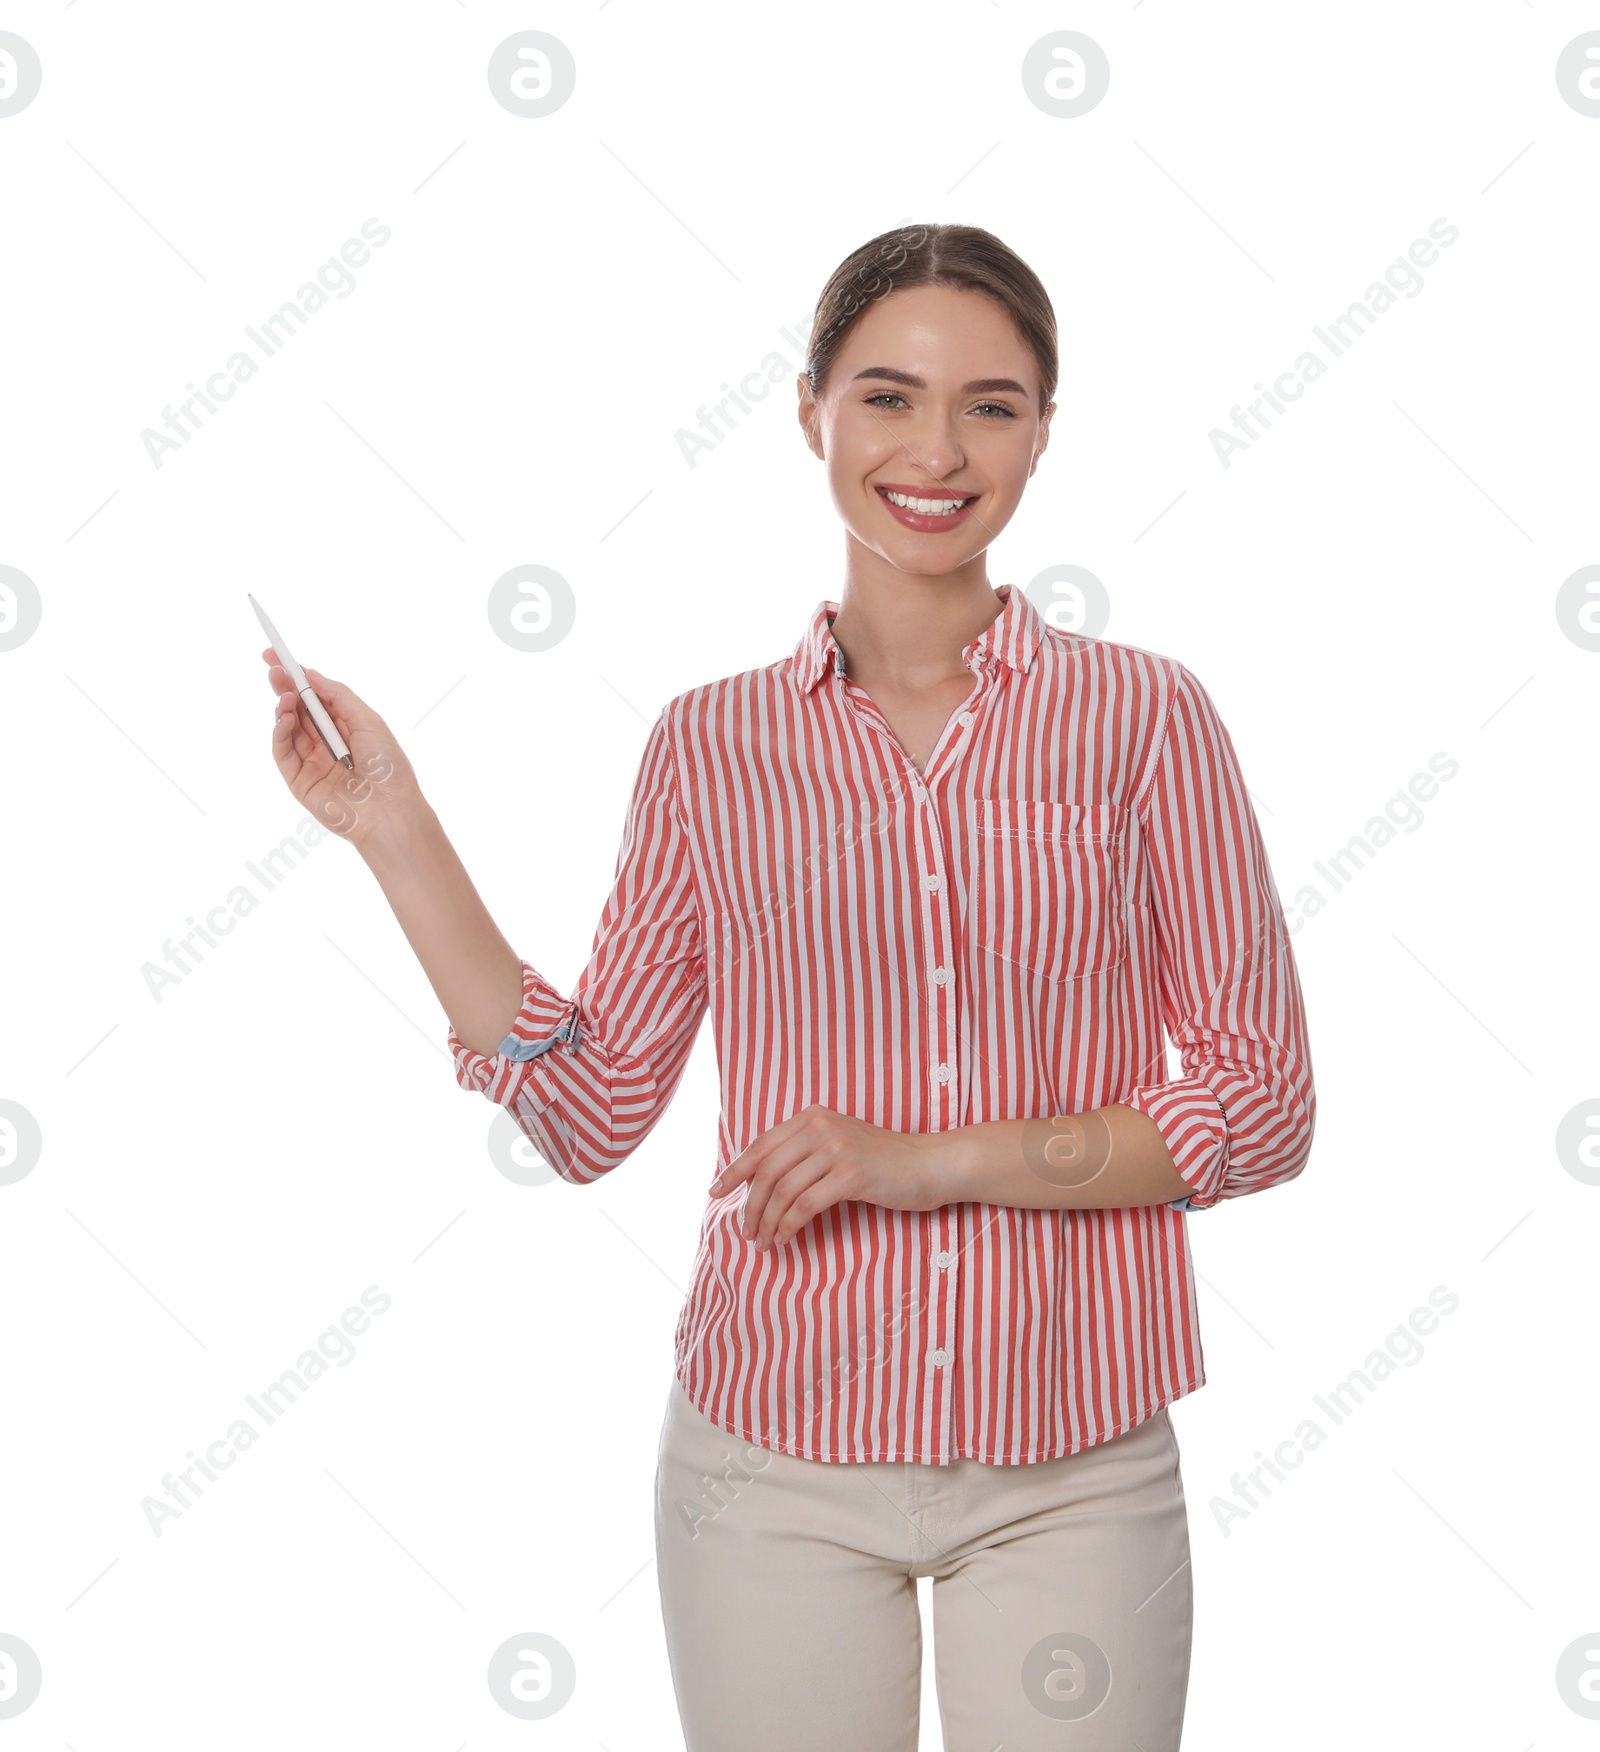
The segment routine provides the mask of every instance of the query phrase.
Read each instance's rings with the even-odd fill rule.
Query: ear
[[[802,371],[797,376],[798,407],[797,416],[809,448],[819,460],[826,460],[821,435],[821,414],[807,375]]]
[[[1046,450],[1049,441],[1051,417],[1057,405],[1052,400],[1045,408],[1028,473],[1030,479],[1036,470],[1040,458]]]

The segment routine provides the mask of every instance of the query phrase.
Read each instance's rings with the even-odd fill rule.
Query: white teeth
[[[909,509],[921,515],[951,515],[968,502],[966,498],[952,499],[933,499],[915,498],[889,491],[884,497],[897,506]]]

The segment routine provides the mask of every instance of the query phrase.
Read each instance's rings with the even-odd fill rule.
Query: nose
[[[954,414],[947,414],[925,406],[908,432],[902,427],[904,452],[934,484],[940,483],[965,466],[965,453],[959,437]]]

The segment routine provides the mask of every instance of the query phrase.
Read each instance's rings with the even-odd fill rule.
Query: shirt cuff
[[[522,960],[522,1002],[509,1032],[492,1054],[481,1054],[462,1042],[452,1026],[446,1041],[454,1059],[457,1082],[463,1089],[479,1091],[497,1103],[504,1103],[520,1080],[527,1078],[544,1093],[534,1104],[536,1112],[555,1098],[556,1091],[539,1059],[549,1051],[577,1052],[580,1040],[579,1004],[561,993],[528,962]]]
[[[1150,1118],[1159,1129],[1179,1175],[1193,1189],[1186,1198],[1169,1202],[1169,1207],[1187,1211],[1211,1208],[1220,1198],[1227,1165],[1228,1131],[1226,1112],[1214,1091],[1201,1079],[1192,1077],[1134,1091],[1123,1103]]]

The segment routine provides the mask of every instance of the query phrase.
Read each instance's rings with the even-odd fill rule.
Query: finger
[[[758,1218],[751,1232],[758,1248],[773,1245],[779,1230],[795,1201],[816,1182],[826,1176],[831,1165],[810,1152],[770,1184]]]
[[[767,1132],[748,1149],[735,1166],[743,1166],[749,1180],[740,1219],[741,1232],[748,1238],[755,1237],[767,1204],[777,1183],[806,1153],[804,1143],[796,1142],[772,1144],[773,1132]],[[745,1164],[745,1156],[756,1156],[758,1160],[753,1168]]]
[[[827,1128],[838,1116],[813,1104],[768,1130],[748,1150],[758,1159],[750,1177],[743,1217],[743,1229],[747,1237],[753,1236],[762,1220],[768,1198],[783,1176],[814,1153],[828,1135]]]
[[[754,1173],[754,1166],[748,1149],[732,1162],[715,1177],[710,1187],[711,1195],[719,1197],[734,1190]]]
[[[741,1182],[752,1178],[770,1161],[774,1151],[779,1149],[798,1132],[808,1119],[809,1110],[802,1110],[765,1131],[723,1170],[713,1182],[711,1189],[714,1194],[735,1189]]]
[[[303,703],[290,687],[285,686],[278,695],[274,737],[274,752],[292,753],[297,758],[297,767],[306,763],[322,745],[319,736],[315,735]]]
[[[297,713],[286,708],[280,700],[276,707],[272,737],[272,756],[292,788],[304,759],[297,748]]]
[[[775,1247],[783,1245],[818,1215],[848,1195],[841,1177],[833,1170],[825,1170],[796,1192],[775,1227],[768,1245]]]
[[[745,1181],[752,1180],[769,1157],[775,1143],[781,1143],[780,1128],[774,1128],[762,1134],[742,1151],[713,1181],[710,1189],[713,1195],[720,1196],[735,1189]]]
[[[267,681],[275,696],[281,696],[287,693],[292,694],[297,703],[303,704],[291,678],[270,647],[262,653],[264,660],[268,662]]]
[[[345,740],[352,741],[352,730],[365,730],[376,733],[385,730],[383,720],[364,700],[346,685],[328,677],[318,670],[307,666],[305,673],[317,696],[330,713]]]

